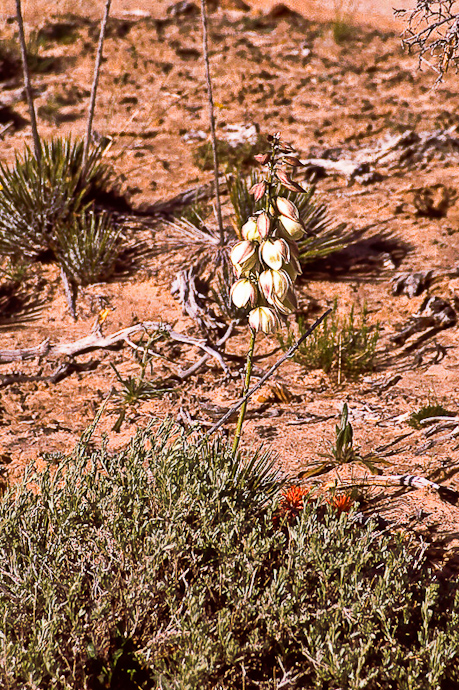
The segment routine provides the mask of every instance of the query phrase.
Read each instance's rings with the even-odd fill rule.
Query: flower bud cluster
[[[268,168],[267,178],[255,184],[250,191],[256,201],[266,198],[265,210],[258,211],[246,221],[241,230],[242,240],[233,247],[230,256],[237,278],[231,289],[231,299],[238,308],[250,307],[249,324],[252,330],[267,333],[273,332],[280,327],[282,317],[292,312],[296,305],[294,290],[294,283],[301,270],[297,243],[306,233],[298,210],[294,203],[286,197],[274,195],[273,191],[279,182],[290,190],[304,192],[304,189],[294,182],[285,170],[286,165],[295,166],[300,164],[299,160],[291,155],[292,151],[290,146],[280,141],[279,135],[275,134],[271,139],[271,153],[261,154],[255,157],[257,161]]]

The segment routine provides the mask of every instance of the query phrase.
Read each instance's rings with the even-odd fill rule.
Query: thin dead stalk
[[[223,425],[235,412],[241,408],[254,393],[261,388],[264,384],[283,363],[283,362],[292,357],[295,352],[304,341],[322,322],[327,316],[331,313],[332,309],[328,309],[325,313],[320,316],[301,337],[268,371],[260,380],[257,384],[250,389],[237,403],[234,404],[218,422],[210,428],[208,432],[204,435],[203,439],[206,439]]]
[[[16,13],[18,25],[18,29],[24,78],[24,83],[30,116],[34,150],[35,156],[39,164],[41,163],[41,146],[39,137],[35,110],[33,96],[27,59],[27,51],[21,5],[21,0],[16,0]]]
[[[86,165],[91,138],[97,91],[103,52],[103,47],[108,19],[111,5],[111,0],[106,0],[105,9],[101,24],[95,64],[93,80],[88,111],[87,125],[84,143],[82,167],[84,169]]]
[[[203,54],[204,58],[207,87],[211,140],[213,153],[215,188],[216,212],[219,232],[220,246],[224,246],[224,236],[222,216],[219,188],[219,172],[217,144],[215,130],[215,125],[214,108],[212,86],[208,54],[207,10],[206,4],[206,0],[201,0],[202,37],[203,43]]]

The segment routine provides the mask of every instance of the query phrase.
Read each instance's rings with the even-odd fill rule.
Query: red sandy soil
[[[243,446],[247,451],[263,444],[278,454],[279,466],[288,473],[302,472],[331,445],[344,400],[348,404],[356,443],[364,454],[394,442],[383,454],[385,474],[416,473],[458,490],[459,450],[451,429],[426,437],[426,431],[408,427],[409,415],[427,404],[442,404],[449,410],[459,412],[459,338],[456,326],[439,332],[411,351],[395,345],[390,338],[417,312],[427,294],[446,298],[454,308],[459,300],[459,279],[452,275],[459,265],[459,211],[453,204],[440,219],[418,215],[413,203],[416,190],[438,184],[458,190],[459,175],[455,158],[443,153],[418,164],[378,168],[379,182],[351,185],[340,175],[319,180],[315,199],[326,204],[334,223],[346,222],[348,230],[367,228],[364,236],[369,239],[367,255],[306,272],[299,287],[299,304],[310,322],[337,298],[341,314],[368,306],[370,323],[381,325],[379,369],[351,382],[288,362],[273,378],[290,396],[288,402],[272,390],[254,401],[244,429]],[[434,91],[434,73],[418,70],[417,58],[403,53],[390,9],[392,2],[361,2],[351,19],[356,28],[348,42],[336,44],[328,3],[288,2],[309,19],[301,21],[295,15],[266,18],[266,3],[257,2],[249,12],[237,11],[229,0],[209,18],[218,133],[224,133],[226,124],[256,124],[263,135],[279,130],[303,158],[320,149],[342,147],[351,154],[388,136],[412,129],[420,133],[459,124],[457,77],[451,76]],[[114,138],[108,157],[122,181],[122,189],[135,208],[167,199],[212,177],[194,164],[193,152],[200,143],[183,139],[187,131],[209,131],[198,16],[167,23],[161,33],[152,18],[166,18],[166,3],[114,2],[113,16],[130,18],[127,33],[113,31],[107,39],[94,127],[101,134]],[[82,289],[78,298],[76,323],[69,314],[57,269],[52,265],[34,265],[20,289],[40,300],[37,318],[20,321],[18,312],[5,313],[0,333],[2,350],[36,346],[44,340],[67,343],[88,334],[104,302],[112,308],[103,328],[107,334],[141,321],[164,321],[190,336],[199,337],[201,332],[171,295],[170,285],[186,256],[182,253],[149,258],[131,277]],[[89,367],[54,384],[44,381],[18,382],[0,387],[0,451],[8,483],[19,480],[28,461],[41,466],[50,461],[42,454],[70,450],[110,390],[121,388],[110,365],[114,364],[123,377],[139,375],[139,363],[126,345],[117,351],[97,350],[75,358]],[[229,359],[230,380],[212,359],[200,372],[159,399],[141,402],[129,409],[119,434],[110,431],[118,415],[112,398],[94,440],[109,432],[109,448],[121,448],[138,428],[154,418],[185,411],[193,419],[209,423],[208,404],[229,405],[239,397],[243,359]],[[81,23],[76,41],[69,45],[48,44],[43,54],[63,57],[62,71],[33,76],[37,107],[56,103],[56,95],[76,94],[57,123],[38,118],[41,136],[83,135],[98,26]],[[379,488],[365,491],[366,507],[417,531],[444,550],[443,560],[453,569],[459,542],[459,508],[441,499],[434,491]],[[50,3],[25,2],[28,31],[58,19],[56,13],[74,12],[93,17],[103,3],[60,3],[50,15]],[[391,281],[398,272],[435,270],[439,278],[420,296],[392,295]],[[8,165],[31,139],[30,127],[7,132],[0,141],[0,159]],[[43,359],[0,365],[1,376],[17,373],[50,375],[60,362]],[[261,337],[255,373],[259,376],[281,355],[275,337]],[[162,351],[184,367],[202,356],[196,348],[175,345]],[[242,356],[247,349],[248,330],[242,325],[226,345],[226,353]],[[362,478],[367,471],[358,462],[339,469],[340,478]],[[167,235],[167,227],[140,233],[151,246]],[[160,360],[154,360],[154,378],[168,377],[172,369]],[[14,111],[28,119],[25,99],[15,104]],[[14,24],[0,26],[0,37],[11,38]],[[21,83],[17,81],[5,84],[4,95]],[[13,2],[6,3],[6,15],[14,14]],[[229,205],[224,197],[228,225]]]

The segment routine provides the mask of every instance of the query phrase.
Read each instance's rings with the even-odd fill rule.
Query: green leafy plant
[[[356,321],[353,306],[348,317],[340,318],[337,313],[337,301],[335,300],[333,311],[305,342],[298,349],[294,356],[294,361],[309,369],[321,369],[326,373],[334,372],[341,373],[349,378],[355,378],[364,373],[374,369],[376,358],[376,352],[379,336],[379,325],[372,327],[367,324],[367,310],[365,304],[358,321]],[[287,350],[295,340],[296,336],[291,328],[285,339],[280,332],[277,336],[283,350]],[[301,336],[307,328],[304,318],[299,314],[297,321],[298,332]]]
[[[349,420],[349,415],[347,403],[344,403],[341,414],[340,424],[335,426],[335,444],[330,446],[330,452],[319,454],[327,460],[320,460],[311,463],[307,470],[300,472],[301,479],[305,479],[325,473],[331,470],[335,470],[339,476],[338,470],[340,466],[356,462],[363,464],[373,474],[380,474],[381,470],[377,467],[375,463],[389,465],[390,463],[383,458],[373,453],[362,455],[359,448],[354,447],[354,439],[353,428]]]
[[[145,345],[141,338],[138,347],[142,354],[140,365],[140,372],[139,376],[130,376],[126,378],[122,377],[113,363],[109,363],[115,373],[117,379],[121,386],[121,390],[115,391],[114,396],[116,402],[115,409],[119,416],[111,430],[119,432],[126,415],[127,410],[131,407],[135,406],[138,402],[149,400],[153,398],[161,397],[165,394],[175,389],[175,387],[164,385],[168,381],[154,381],[146,379],[146,372],[149,365],[151,369],[152,356],[150,352],[150,348],[153,342],[162,336],[157,336],[149,338]]]
[[[72,690],[179,688],[202,690],[261,687],[288,686],[299,688],[413,688],[456,687],[459,681],[459,594],[457,581],[446,584],[429,569],[422,544],[387,530],[379,531],[371,521],[363,528],[350,515],[331,506],[318,518],[315,502],[304,501],[288,525],[272,526],[283,498],[279,492],[283,488],[268,456],[258,454],[240,460],[225,443],[196,441],[180,427],[167,423],[139,432],[125,449],[115,454],[89,446],[94,424],[71,454],[41,473],[31,474],[0,502],[0,587],[0,683],[11,690],[51,689]]]
[[[441,417],[454,417],[456,413],[447,410],[443,405],[437,404],[430,404],[424,406],[417,411],[412,413],[408,421],[408,425],[416,429],[420,429],[424,427],[422,421],[432,418]]]
[[[83,143],[79,141],[73,142],[69,139],[56,139],[49,142],[41,142],[41,165],[27,146],[23,158],[17,156],[15,164],[11,169],[0,164],[0,253],[16,259],[33,261],[44,257],[56,259],[59,251],[56,230],[89,208],[98,195],[106,192],[112,180],[112,170],[102,159],[104,148],[99,146],[92,148],[86,167],[82,167]]]

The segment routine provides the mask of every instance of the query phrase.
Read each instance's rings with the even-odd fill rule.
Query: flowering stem
[[[246,366],[246,373],[242,397],[246,396],[249,389],[252,369],[256,335],[256,331],[251,329],[251,337]],[[239,414],[235,435],[233,446],[233,456],[235,456],[238,448],[242,431],[242,428],[245,416],[248,400],[245,400],[241,407]]]

